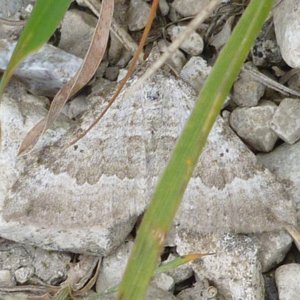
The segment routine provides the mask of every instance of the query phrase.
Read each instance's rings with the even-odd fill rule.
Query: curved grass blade
[[[54,32],[62,19],[72,0],[37,0],[33,9],[31,16],[26,25],[19,39],[6,70],[2,77],[0,84],[0,97],[18,65],[30,54],[36,51],[46,43]]]
[[[28,154],[36,144],[44,132],[52,125],[59,115],[68,99],[76,93],[89,82],[97,70],[104,56],[108,41],[110,28],[113,16],[114,8],[114,0],[103,0],[102,3],[98,21],[88,50],[83,62],[80,68],[72,79],[61,88],[55,96],[51,104],[47,117],[38,122],[26,135],[21,144],[18,155]]]
[[[145,214],[137,234],[136,242],[120,286],[117,298],[119,300],[137,300],[144,299],[149,282],[157,266],[159,256],[163,247],[165,238],[170,228],[176,212],[205,143],[208,135],[220,111],[224,101],[248,54],[254,41],[271,9],[273,0],[252,0],[236,26],[230,38],[220,54],[209,76],[204,85],[193,110],[176,145],[168,164],[157,186],[148,209]]]

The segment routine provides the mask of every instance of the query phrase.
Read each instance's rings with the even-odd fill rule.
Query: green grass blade
[[[19,64],[30,54],[36,51],[46,43],[54,32],[62,19],[72,0],[37,0],[33,9],[31,16],[26,25],[19,39],[6,70],[2,77],[0,84],[0,98],[5,87]]]
[[[145,214],[139,229],[135,245],[118,292],[117,300],[139,300],[144,299],[149,282],[157,266],[160,253],[163,247],[165,238],[169,230],[192,173],[207,139],[209,133],[239,71],[249,52],[254,41],[271,9],[273,0],[252,0],[236,26],[230,38],[220,54],[201,92],[193,110],[178,141],[168,164],[157,186],[148,209]]]

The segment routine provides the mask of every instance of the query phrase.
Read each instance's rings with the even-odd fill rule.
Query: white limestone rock
[[[78,122],[67,129],[65,124],[55,137],[59,139],[56,143],[54,137],[46,146],[40,145],[36,152],[16,162],[13,150],[11,153],[12,171],[17,173],[12,179],[12,175],[6,176],[3,184],[9,189],[4,189],[3,199],[0,203],[0,235],[13,240],[34,244],[42,248],[107,255],[119,246],[132,229],[138,217],[144,212],[157,181],[169,158],[170,154],[195,102],[195,93],[186,83],[168,74],[160,72],[135,93],[128,95],[125,90],[97,126],[84,138],[71,147],[64,147],[76,137],[77,131],[86,129],[105,106],[107,101],[98,96],[89,98],[90,107]],[[281,229],[287,223],[295,224],[295,212],[283,186],[269,171],[258,166],[255,157],[219,117],[210,135],[207,144],[191,179],[175,222],[182,230],[192,228],[199,233],[214,232],[257,232]],[[14,114],[8,119],[1,113],[1,126],[8,132],[2,137],[1,151],[6,144],[6,153],[18,147],[11,143],[11,136],[23,136],[24,128],[21,111],[16,111],[21,129],[14,124]],[[7,98],[7,103],[16,103],[15,99]]]
[[[196,32],[194,32],[189,36],[191,37],[186,38],[182,44],[180,45],[180,49],[192,56],[196,56],[201,54],[203,50],[204,46],[203,40],[201,36]],[[175,26],[170,26],[167,30],[168,33],[172,41],[174,41],[186,28],[186,26],[181,26],[177,25]]]
[[[15,76],[21,80],[33,94],[47,96],[54,96],[59,89],[74,76],[82,63],[82,59],[68,53],[53,46],[46,44],[43,48],[36,53],[31,55],[22,62],[15,72]],[[7,40],[0,40],[0,71],[4,71],[7,67],[8,63],[17,42],[11,42]]]
[[[281,52],[282,57],[289,66],[293,68],[299,68],[300,66],[300,4],[298,0],[283,0],[278,3],[275,7],[273,13],[273,17],[277,41],[279,45]]]
[[[267,101],[263,101],[259,106],[253,107],[236,108],[230,115],[230,119],[229,119],[231,128],[238,134],[238,136],[254,149],[258,151],[267,152],[272,150],[278,138],[276,134],[271,128],[271,123],[273,115],[276,111],[277,107],[273,102]]]
[[[175,240],[177,244],[177,251],[181,255],[193,252],[208,253],[216,253],[213,255],[205,256],[201,259],[192,263],[192,267],[197,276],[201,278],[207,278],[209,282],[213,282],[219,293],[219,297],[223,296],[226,299],[241,299],[245,300],[264,299],[264,288],[257,248],[250,237],[239,235],[233,235],[229,234],[221,235],[212,234],[208,235],[200,235],[196,232],[179,229]]]
[[[207,65],[207,62],[201,57],[191,57],[188,61],[183,67],[180,73],[180,77],[186,82],[192,86],[196,92],[200,91],[203,85],[211,70],[211,67]]]
[[[299,165],[300,157],[300,141],[292,145],[284,144],[281,145],[271,152],[267,154],[258,154],[257,157],[258,161],[261,163],[273,173],[277,176],[285,181],[287,189],[296,206],[298,219],[300,218],[300,163]]]
[[[299,282],[300,280],[300,264],[292,263],[290,264],[283,265],[276,269],[275,276],[275,278],[279,296],[279,300],[294,300],[299,298],[300,290]]]
[[[281,101],[279,106],[276,112],[273,116],[271,124],[271,127],[278,136],[288,144],[293,144],[300,139],[300,99],[290,98],[286,98]]]
[[[117,285],[121,282],[123,274],[125,270],[130,253],[133,247],[133,241],[127,241],[118,248],[115,252],[108,256],[103,258],[101,267],[96,285],[96,291],[99,293],[104,292],[104,291]]]
[[[235,82],[233,88],[233,100],[238,106],[243,107],[251,107],[256,106],[264,94],[265,90],[265,86],[263,84],[256,80],[250,75],[245,71],[242,71],[239,76],[239,77]]]
[[[78,57],[84,58],[88,50],[94,30],[96,26],[97,20],[94,16],[91,15],[86,12],[74,9],[72,9],[67,11],[63,19],[61,27],[61,35],[59,44],[59,48],[63,49],[65,51]]]
[[[185,17],[192,16],[193,16],[199,12],[199,11],[205,7],[206,7],[209,2],[209,0],[175,0],[172,4],[172,5],[179,14]]]
[[[253,240],[256,244],[258,248],[258,254],[259,260],[261,264],[263,273],[267,272],[276,266],[283,261],[287,253],[290,249],[292,245],[292,238],[287,232],[282,230],[278,232],[272,232],[257,234],[251,236]]]

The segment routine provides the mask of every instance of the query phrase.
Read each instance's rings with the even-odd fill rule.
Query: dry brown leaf
[[[108,41],[110,28],[112,20],[114,8],[114,1],[108,0],[103,0],[102,2],[99,19],[89,48],[81,67],[73,78],[65,85],[62,88],[56,95],[51,104],[49,112],[46,118],[43,119],[28,132],[21,144],[18,155],[27,154],[32,150],[42,135],[53,123],[59,115],[68,99],[76,93],[89,82],[99,66],[104,56]]]
[[[84,131],[77,134],[77,138],[68,145],[69,146],[73,145],[86,135],[101,119],[109,109],[116,99],[125,85],[128,80],[132,75],[134,72],[140,56],[143,51],[144,46],[152,26],[152,24],[156,15],[157,8],[158,6],[159,0],[153,0],[151,8],[144,31],[139,44],[138,48],[133,57],[130,64],[126,75],[122,80],[117,88],[117,90],[109,101],[106,107],[89,127]]]

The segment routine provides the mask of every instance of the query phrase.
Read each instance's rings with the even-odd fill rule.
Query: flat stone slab
[[[17,145],[28,129],[28,118],[39,119],[46,112],[42,109],[33,116],[29,114],[25,119],[22,113],[22,102],[18,102],[19,108],[14,106],[16,100],[7,93],[3,100],[7,109],[0,116],[2,134],[0,158],[3,164],[2,170],[9,169],[0,184],[3,195],[0,202],[0,235],[5,238],[36,245],[43,248],[106,255],[121,244],[147,206],[156,183],[168,160],[177,139],[188,117],[196,99],[194,91],[184,82],[168,74],[158,73],[146,84],[133,93],[129,93],[125,90],[98,125],[84,138],[69,148],[64,147],[74,139],[77,131],[87,128],[106,105],[107,101],[96,96],[89,99],[90,107],[77,124],[62,123],[58,130],[53,130],[48,133],[49,140],[41,149],[24,158],[15,159]],[[209,136],[209,140],[187,189],[175,222],[177,227],[192,228],[198,232],[260,232],[280,229],[287,223],[295,224],[295,214],[293,206],[281,183],[267,170],[257,165],[255,157],[220,117]],[[8,107],[14,107],[10,116]],[[31,112],[35,110],[33,102]]]

